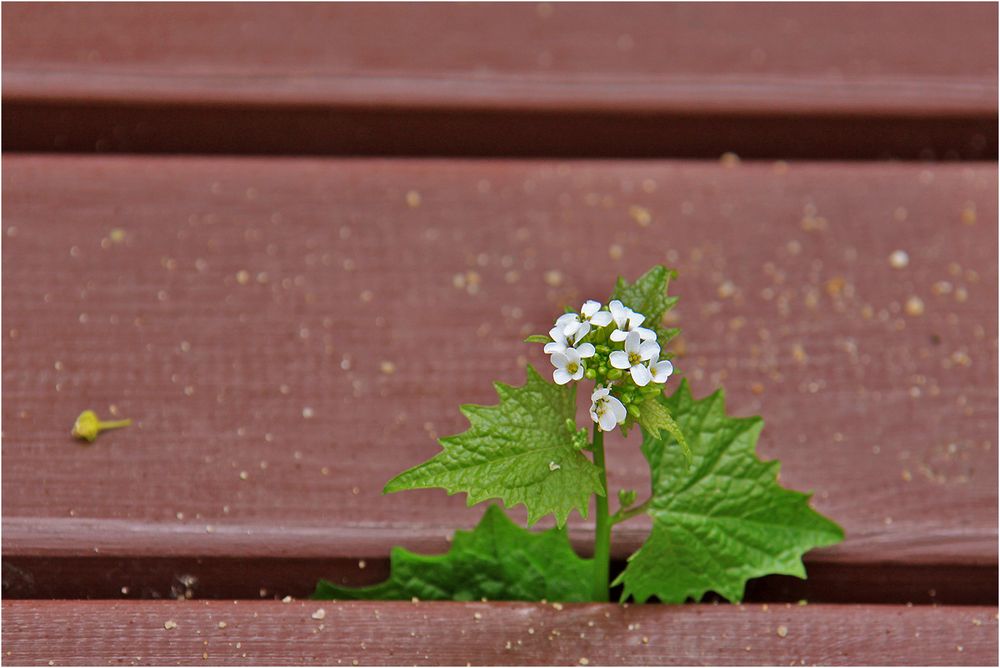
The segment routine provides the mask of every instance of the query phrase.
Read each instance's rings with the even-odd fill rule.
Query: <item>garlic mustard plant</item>
[[[762,462],[754,452],[762,420],[726,416],[722,390],[697,401],[685,381],[678,384],[666,345],[679,331],[663,326],[663,316],[677,301],[666,292],[674,272],[658,265],[632,283],[620,278],[606,306],[595,298],[556,318],[548,335],[529,336],[528,343],[543,343],[553,370],[550,383],[529,365],[524,386],[494,384],[500,401],[496,406],[467,405],[460,408],[471,424],[466,432],[440,439],[442,450],[431,459],[400,474],[386,484],[385,493],[433,487],[467,495],[469,505],[495,498],[507,506],[525,505],[529,526],[551,514],[556,527],[540,533],[518,527],[496,506],[490,506],[475,530],[457,532],[447,555],[423,556],[396,547],[391,554],[391,579],[371,587],[349,588],[321,580],[315,598],[607,601],[612,587],[621,586],[621,600],[682,602],[714,592],[732,601],[740,601],[748,579],[774,573],[806,577],[800,556],[810,549],[842,541],[843,529],[809,507],[809,496],[777,485],[778,462]],[[635,425],[642,431],[641,451],[650,466],[650,492],[641,503],[635,490],[618,490],[618,511],[610,513],[604,435],[618,430],[626,437]],[[652,518],[651,535],[611,582],[611,527],[643,514]],[[580,558],[570,544],[565,524],[573,511],[590,518],[592,502],[594,539],[591,559]],[[577,385],[584,383],[590,396],[590,428],[577,426]]]

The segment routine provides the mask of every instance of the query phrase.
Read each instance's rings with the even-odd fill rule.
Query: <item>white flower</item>
[[[613,351],[608,358],[612,366],[618,369],[630,371],[633,380],[637,386],[642,387],[646,386],[652,378],[650,371],[643,363],[659,355],[660,349],[659,345],[653,341],[642,342],[640,333],[636,331],[630,331],[625,340],[625,351]]]
[[[610,314],[616,325],[616,329],[611,333],[610,340],[617,342],[625,341],[628,332],[637,331],[643,341],[653,340],[657,337],[653,330],[641,327],[646,317],[626,307],[618,300],[614,300],[609,303]]]
[[[549,359],[555,368],[553,372],[553,379],[558,385],[563,385],[573,380],[579,380],[583,378],[585,369],[582,358],[594,355],[594,347],[589,344],[583,344],[580,349],[568,347],[561,351],[553,352]],[[584,347],[589,345],[589,351]],[[590,354],[584,355],[584,351]]]
[[[569,344],[563,328],[557,324],[558,325],[549,331],[549,337],[553,340],[545,345],[543,349],[546,354],[550,354],[565,351]]]
[[[592,326],[603,327],[611,323],[612,319],[611,313],[602,310],[602,304],[594,300],[589,300],[581,306],[581,314],[567,313],[559,317],[556,322],[557,327],[561,326],[566,337],[574,337],[574,342],[580,341],[590,330]]]
[[[673,371],[673,365],[669,360],[659,361],[659,352],[650,359],[648,366],[653,382],[660,384],[665,383]]]
[[[568,349],[574,350],[583,358],[588,358],[593,356],[596,351],[593,344],[587,343],[580,344],[574,348],[569,342],[561,327],[557,326],[549,330],[549,336],[554,340],[544,345],[543,351],[548,354],[563,353]]]
[[[602,431],[612,431],[616,425],[624,422],[627,415],[626,409],[620,400],[610,394],[611,388],[597,387],[592,395],[592,405],[590,409],[590,414],[593,420]]]

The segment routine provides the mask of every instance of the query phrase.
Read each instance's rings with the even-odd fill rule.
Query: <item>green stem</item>
[[[598,495],[596,499],[595,534],[594,551],[594,567],[592,599],[597,602],[605,602],[609,600],[609,580],[610,558],[611,524],[609,515],[608,488],[603,440],[603,433],[595,423],[592,445],[594,456],[594,462],[600,471],[600,481],[605,491],[604,496]]]
[[[610,517],[610,522],[612,526],[619,523],[646,512],[651,503],[652,499],[647,499],[643,504],[626,509],[621,509]]]
[[[117,429],[129,426],[133,423],[131,419],[123,419],[125,420],[111,421],[98,421],[98,428],[103,431],[104,430]]]

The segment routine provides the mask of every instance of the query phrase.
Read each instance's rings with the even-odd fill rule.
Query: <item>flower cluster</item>
[[[582,305],[579,313],[566,313],[558,318],[549,333],[549,341],[544,348],[553,366],[553,380],[561,385],[587,378],[595,381],[597,385],[592,395],[591,417],[601,430],[608,431],[625,422],[630,412],[636,416],[638,402],[643,396],[661,391],[660,385],[666,382],[674,370],[670,360],[660,360],[661,349],[654,330],[644,327],[645,316],[627,307],[618,300],[611,301],[606,310],[600,302],[589,300]]]

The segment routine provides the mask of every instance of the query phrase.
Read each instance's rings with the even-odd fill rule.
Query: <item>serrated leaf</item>
[[[676,304],[678,298],[666,295],[670,281],[677,273],[661,265],[656,265],[633,283],[630,283],[620,276],[611,299],[618,299],[626,306],[646,316],[643,326],[653,329],[657,334],[657,339],[661,346],[679,333],[679,329],[663,327],[662,322],[663,314]]]
[[[660,437],[660,430],[665,430],[682,449],[685,459],[685,468],[691,464],[693,457],[691,449],[685,438],[683,431],[673,418],[665,405],[666,399],[662,395],[658,396],[649,396],[639,405],[640,411],[639,423],[644,432],[649,432],[655,437]]]
[[[469,505],[499,497],[508,508],[523,503],[527,508],[529,525],[548,514],[554,514],[558,526],[562,526],[574,508],[586,518],[591,495],[606,493],[600,481],[600,470],[579,450],[574,431],[567,427],[567,419],[573,424],[576,414],[575,385],[560,386],[546,381],[529,365],[526,385],[515,387],[497,383],[495,387],[501,401],[497,406],[465,405],[461,411],[471,421],[467,432],[439,440],[444,450],[428,461],[393,478],[384,489],[386,493],[419,488],[442,487],[450,494],[466,492]]]
[[[390,558],[391,574],[387,581],[368,587],[348,588],[323,580],[318,583],[313,598],[346,600],[369,599],[385,600],[418,598],[422,600],[542,600],[576,602],[589,600],[593,561],[581,558],[572,550],[565,528],[538,532],[527,531],[511,521],[498,506],[491,505],[473,531],[456,531],[449,553],[442,555],[420,555],[398,547],[393,549]]]
[[[642,603],[654,595],[664,602],[679,603],[689,599],[699,600],[711,590],[731,601],[741,601],[747,579],[772,574],[784,574],[805,578],[801,555],[813,548],[835,544],[843,539],[843,529],[809,507],[809,495],[779,487],[776,478],[780,465],[777,461],[762,462],[756,455],[755,446],[764,422],[759,418],[727,418],[721,390],[696,402],[685,381],[676,392],[663,403],[691,442],[693,453],[692,467],[684,470],[683,454],[670,437],[645,434],[642,450],[650,465],[653,494],[648,512],[653,517],[653,528],[644,545],[631,558],[615,584],[624,584],[623,598],[631,596]]]

